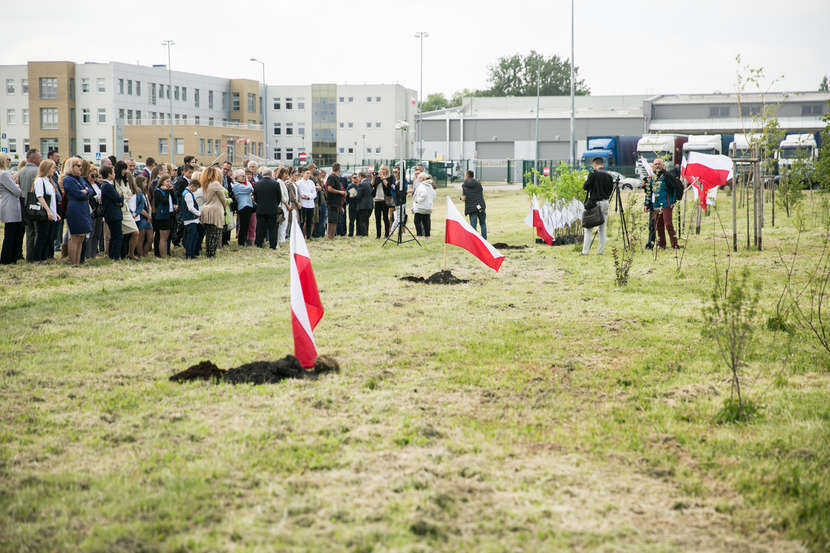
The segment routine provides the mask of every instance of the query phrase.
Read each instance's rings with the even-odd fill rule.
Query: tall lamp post
[[[267,87],[265,73],[265,63],[255,58],[250,58],[250,62],[260,63],[262,67],[262,86],[263,88],[261,98],[261,105],[263,125],[263,160],[267,160],[269,151],[268,140],[268,128],[266,96],[267,96]]]
[[[535,133],[534,174],[534,184],[538,185],[538,178],[537,176],[538,172],[539,150],[539,121],[540,113],[539,115],[540,105],[540,76],[541,54],[537,60],[537,76],[536,99],[536,110]]]
[[[574,124],[575,106],[574,95],[575,91],[574,74],[574,1],[571,0],[571,45],[570,68],[570,95],[571,103],[570,126],[570,154],[569,158],[571,167],[573,167],[575,163],[574,132]]]
[[[171,47],[176,43],[172,40],[163,40],[162,45],[167,47],[168,59],[168,89],[167,93],[170,100],[169,105],[169,112],[168,116],[169,128],[169,140],[168,144],[169,158],[170,165],[174,165],[174,142],[173,119],[173,95],[171,94],[172,84],[171,53]]]
[[[423,40],[430,35],[426,32],[422,31],[415,33],[414,37],[420,39],[420,83],[418,109],[418,130],[417,128],[419,143],[419,147],[418,158],[422,162],[423,154],[422,116],[421,108],[422,110],[423,94]]]

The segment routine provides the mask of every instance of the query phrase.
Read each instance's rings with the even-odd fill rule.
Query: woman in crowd
[[[114,168],[114,186],[117,193],[123,198],[122,213],[122,240],[121,258],[128,257],[131,259],[137,259],[134,254],[139,239],[138,230],[135,220],[135,214],[134,183],[132,175],[129,172],[126,162],[122,161],[116,161]]]
[[[255,211],[255,207],[252,202],[252,212],[250,218],[247,235],[245,236],[246,244],[249,245],[253,245],[256,237],[256,226],[257,220]],[[256,173],[250,169],[246,169],[246,180],[250,185],[252,189],[255,182]]]
[[[102,179],[100,177],[100,172],[96,166],[86,161],[82,163],[82,180],[90,187],[90,208],[92,227],[92,232],[86,243],[86,249],[85,254],[86,258],[94,258],[104,247],[104,224],[101,188]]]
[[[36,196],[41,207],[46,213],[46,217],[36,222],[37,230],[34,257],[35,262],[43,262],[50,257],[54,247],[53,236],[56,231],[57,225],[61,218],[57,210],[57,193],[52,180],[56,170],[56,165],[52,160],[46,159],[41,162],[38,169],[38,175],[33,184]]]
[[[290,209],[296,197],[296,192],[292,196],[293,185],[287,182],[289,174],[288,168],[281,166],[276,175],[276,179],[280,187],[282,201],[279,207],[283,215],[283,220],[278,227],[278,243],[281,244],[286,241],[286,231],[288,227]]]
[[[9,169],[11,161],[8,155],[4,153],[0,155],[0,220],[4,225],[4,236],[0,258],[0,264],[13,264],[19,259],[24,236],[24,224],[22,220],[21,202],[22,190],[12,177]]]
[[[390,220],[394,221],[395,207],[400,203],[404,203],[407,195],[408,183],[405,178],[401,180],[399,166],[393,167],[392,184],[392,206],[390,210]],[[398,197],[399,189],[402,197]]]
[[[221,240],[221,234],[224,221],[224,214],[226,206],[224,190],[221,183],[221,174],[218,168],[212,166],[205,169],[201,176],[200,181],[204,197],[204,202],[200,207],[200,219],[205,228],[206,244],[206,254],[207,258],[215,257],[216,250]]]
[[[253,211],[252,195],[253,191],[253,187],[247,178],[246,171],[242,169],[238,169],[233,172],[234,183],[232,188],[237,205],[238,226],[237,231],[237,240],[239,246],[246,246],[250,245],[247,239],[249,232],[249,226]]]
[[[106,249],[108,256],[111,260],[118,261],[121,257],[121,252],[122,236],[121,227],[123,198],[116,191],[112,182],[113,174],[113,166],[106,165],[100,168],[100,175],[102,179],[101,191],[104,216],[107,227]]]
[[[433,186],[433,182],[430,175],[426,173],[422,173],[416,182],[413,194],[413,205],[414,221],[417,236],[422,236],[429,240],[431,227],[431,214],[436,193]]]
[[[139,257],[144,257],[149,252],[152,245],[153,230],[150,220],[150,215],[151,211],[149,197],[147,193],[148,186],[147,179],[143,174],[139,174],[135,179],[136,203],[135,207],[136,219],[139,235],[135,254]]]
[[[374,179],[372,187],[372,191],[374,200],[374,211],[376,227],[376,237],[378,240],[381,236],[381,219],[383,220],[384,236],[388,238],[389,232],[389,216],[388,203],[393,201],[391,186],[391,180],[388,167],[383,165]]]
[[[166,173],[158,177],[158,184],[153,193],[152,214],[154,226],[157,230],[159,257],[164,258],[168,256],[168,249],[170,232],[172,227],[174,215],[173,189],[170,174]]]
[[[86,235],[92,232],[92,223],[89,204],[89,196],[94,193],[87,183],[81,179],[82,175],[82,159],[75,157],[67,158],[64,168],[64,173],[60,175],[60,184],[63,189],[66,202],[65,217],[69,234],[68,255],[70,264],[78,266],[81,262],[81,255]]]

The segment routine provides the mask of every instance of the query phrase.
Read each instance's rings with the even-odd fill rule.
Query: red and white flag
[[[465,221],[448,196],[447,201],[447,211],[445,227],[445,242],[465,249],[474,255],[486,265],[498,271],[505,257],[499,252]]]
[[[532,227],[535,228],[537,236],[543,240],[546,244],[551,245],[555,239],[552,232],[542,217],[539,205],[535,193],[532,197],[531,213],[530,217],[524,220]]]
[[[681,176],[698,190],[698,196],[701,206],[706,209],[709,190],[724,185],[733,178],[733,161],[729,156],[708,154],[691,151],[683,160],[681,168]]]
[[[290,302],[295,355],[303,367],[308,368],[313,367],[317,356],[316,346],[313,334],[314,329],[322,317],[324,312],[312,268],[309,253],[295,213],[290,234]]]

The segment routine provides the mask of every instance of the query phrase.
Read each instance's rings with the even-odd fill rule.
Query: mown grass
[[[724,550],[825,551],[830,545],[830,378],[827,360],[805,332],[772,333],[763,326],[784,280],[776,249],[792,247],[793,224],[781,216],[765,234],[766,252],[738,252],[732,266],[748,265],[764,287],[755,354],[744,372],[745,393],[761,408],[757,416],[742,424],[718,424],[715,417],[729,394],[729,373],[700,335],[701,309],[713,280],[713,228],[720,229],[715,216],[705,217],[701,235],[690,238],[680,277],[673,253],[638,255],[627,288],[616,288],[610,249],[619,238],[615,220],[606,255],[582,257],[570,246],[509,251],[501,272],[494,273],[457,248],[448,249],[449,268],[470,283],[446,288],[400,282],[400,275],[431,275],[442,263],[443,192],[432,220],[437,236],[423,247],[383,247],[374,238],[309,244],[326,313],[315,335],[321,352],[337,356],[344,371],[321,379],[262,386],[169,383],[167,376],[205,358],[225,367],[291,353],[287,250],[225,250],[214,260],[122,263],[97,260],[79,269],[57,265],[2,268],[0,282],[0,551],[479,551],[580,549],[637,551]],[[531,232],[522,223],[528,201],[517,191],[488,194],[490,241],[531,245]],[[820,246],[816,216],[809,217],[811,230],[802,236],[802,261],[810,261]],[[721,195],[719,207],[726,222],[729,199]],[[721,267],[725,262],[722,238],[717,241]]]

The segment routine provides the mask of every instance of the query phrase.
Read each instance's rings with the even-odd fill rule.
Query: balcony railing
[[[185,120],[181,119],[177,120],[173,119],[173,126],[204,126],[228,128],[239,129],[245,129],[262,131],[264,125],[229,121],[214,121],[212,122],[201,120],[197,123],[193,120],[189,119]],[[170,123],[166,120],[162,121],[127,119],[118,118],[118,123],[123,126],[159,126],[168,127]]]

